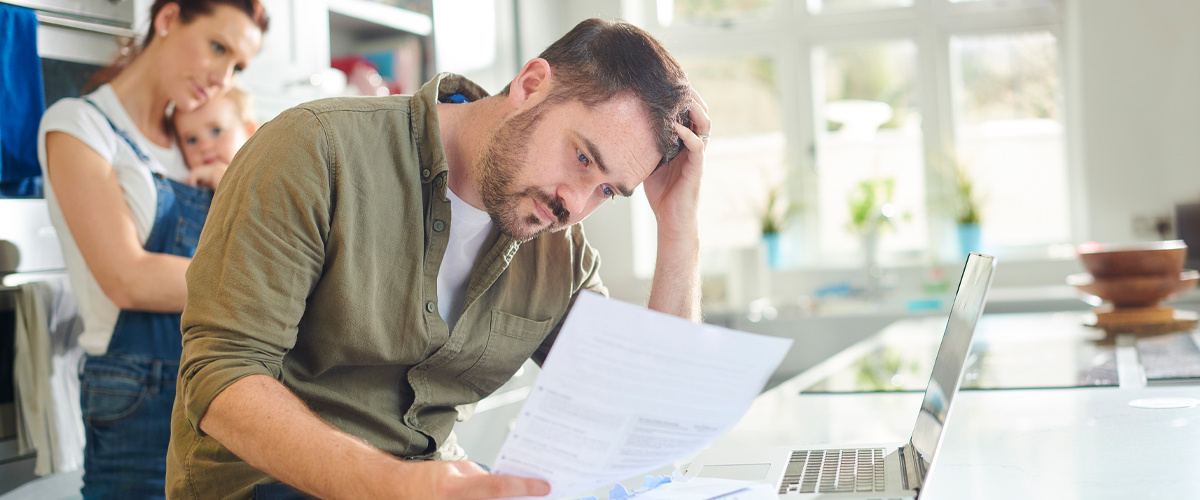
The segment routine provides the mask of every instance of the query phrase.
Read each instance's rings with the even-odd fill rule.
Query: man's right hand
[[[510,476],[492,475],[472,461],[427,461],[425,462],[407,462],[406,473],[398,479],[402,486],[398,498],[415,499],[451,499],[476,500],[530,496],[543,496],[549,494],[550,486],[546,481]]]

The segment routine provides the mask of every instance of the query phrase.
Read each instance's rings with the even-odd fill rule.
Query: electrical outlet
[[[1176,233],[1174,229],[1173,218],[1169,215],[1160,215],[1154,218],[1154,227],[1159,237],[1159,239],[1164,240],[1174,239]]]
[[[1132,226],[1133,236],[1139,240],[1164,240],[1173,239],[1175,233],[1173,219],[1170,215],[1135,215],[1132,219]]]

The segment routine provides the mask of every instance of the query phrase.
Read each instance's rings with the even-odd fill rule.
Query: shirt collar
[[[414,95],[410,105],[412,110],[412,130],[418,134],[417,143],[421,151],[421,179],[424,184],[430,182],[440,174],[448,170],[444,147],[441,138],[436,104],[443,98],[455,94],[461,94],[473,101],[487,97],[489,94],[479,86],[465,77],[451,73],[439,73]]]

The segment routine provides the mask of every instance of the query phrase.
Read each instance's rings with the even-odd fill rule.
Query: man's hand
[[[662,166],[642,184],[658,224],[658,241],[655,271],[648,306],[652,309],[694,321],[700,321],[700,297],[698,207],[704,152],[711,126],[707,105],[696,91],[691,89],[692,100],[689,110],[691,129],[675,122],[676,131],[685,148],[666,165]]]
[[[190,185],[197,185],[207,187],[211,189],[216,190],[221,180],[229,165],[222,163],[211,163],[192,168],[185,182]]]
[[[662,166],[645,181],[643,185],[650,205],[657,218],[660,236],[669,236],[676,234],[682,237],[693,237],[697,229],[698,202],[704,155],[707,140],[700,137],[708,135],[711,129],[711,120],[708,114],[708,107],[696,90],[691,89],[692,100],[689,111],[692,128],[688,128],[679,123],[673,125],[684,147],[667,165]]]
[[[491,475],[474,462],[466,461],[428,461],[407,464],[406,473],[400,479],[403,488],[395,498],[416,499],[451,499],[474,500],[531,496],[543,496],[550,493],[550,485],[544,481],[510,476]]]

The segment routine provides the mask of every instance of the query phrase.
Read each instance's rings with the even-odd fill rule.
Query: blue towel
[[[40,170],[37,157],[37,137],[40,119],[45,109],[45,102],[41,62],[37,52],[36,32],[38,24],[33,10],[0,3],[0,196],[41,197]]]

